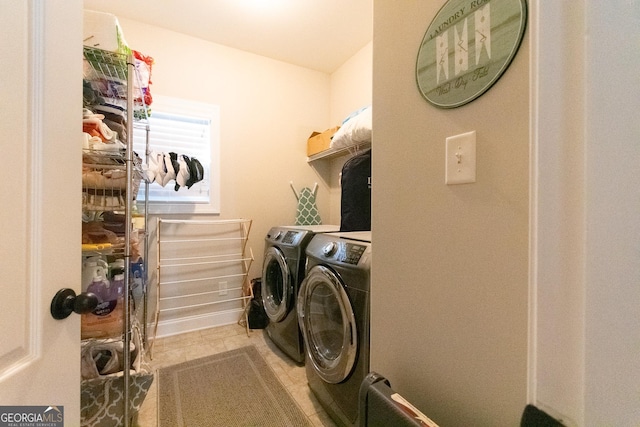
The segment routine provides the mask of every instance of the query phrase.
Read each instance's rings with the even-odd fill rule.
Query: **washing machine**
[[[316,234],[340,230],[338,225],[313,225],[311,226],[280,226],[271,228],[265,238],[265,248],[262,273],[261,291],[264,308],[269,318],[269,322],[266,331],[271,340],[287,355],[298,363],[304,362],[304,350],[302,338],[297,319],[296,301],[300,284],[304,277],[306,257],[305,252],[307,245]]]
[[[369,354],[370,342],[369,323],[370,293],[370,272],[372,251],[371,231],[317,234],[307,246],[307,266],[305,279],[302,283],[297,303],[298,317],[306,351],[305,368],[309,387],[327,412],[339,426],[358,426],[358,397],[360,385],[369,371]]]

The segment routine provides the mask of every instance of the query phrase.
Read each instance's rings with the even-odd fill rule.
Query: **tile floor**
[[[263,330],[252,330],[248,337],[245,328],[236,324],[207,329],[159,339],[154,344],[151,365],[154,371],[162,367],[218,353],[253,344],[263,356],[283,384],[294,398],[313,426],[318,427],[335,427],[335,425],[322,408],[308,387],[304,366],[299,366],[278,349],[271,341]],[[154,381],[138,415],[138,427],[157,427],[157,382]]]

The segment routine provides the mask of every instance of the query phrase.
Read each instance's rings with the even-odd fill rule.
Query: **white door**
[[[0,0],[0,25],[2,37],[0,41],[0,159],[1,204],[0,219],[2,234],[0,246],[0,323],[2,330],[0,344],[0,406],[55,406],[64,408],[65,425],[79,425],[80,387],[80,316],[73,314],[65,320],[54,320],[50,314],[50,302],[60,287],[80,291],[81,227],[81,154],[82,0]]]

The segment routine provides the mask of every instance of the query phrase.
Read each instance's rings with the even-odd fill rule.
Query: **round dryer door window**
[[[291,302],[292,289],[291,276],[284,256],[280,250],[275,247],[269,247],[265,253],[262,276],[262,297],[265,310],[271,322],[280,322],[285,318],[288,313]]]
[[[338,383],[347,378],[353,368],[357,351],[357,331],[354,313],[349,298],[339,277],[331,269],[317,264],[308,273],[303,283],[298,303],[299,316],[309,358],[319,376],[328,383]]]

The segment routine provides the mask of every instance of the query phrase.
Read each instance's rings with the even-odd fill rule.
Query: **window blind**
[[[156,182],[149,185],[150,210],[162,213],[185,211],[198,211],[192,207],[199,204],[207,211],[219,211],[219,188],[218,159],[219,153],[218,140],[219,114],[217,106],[164,97],[155,97],[148,120],[135,123],[133,131],[133,149],[145,162],[146,130],[147,123],[149,128],[149,149],[151,153],[174,153],[196,159],[202,164],[204,172],[203,179],[189,187],[181,186],[176,189],[176,181],[172,180],[164,186]],[[144,201],[144,186],[142,184],[137,196],[138,201]]]

